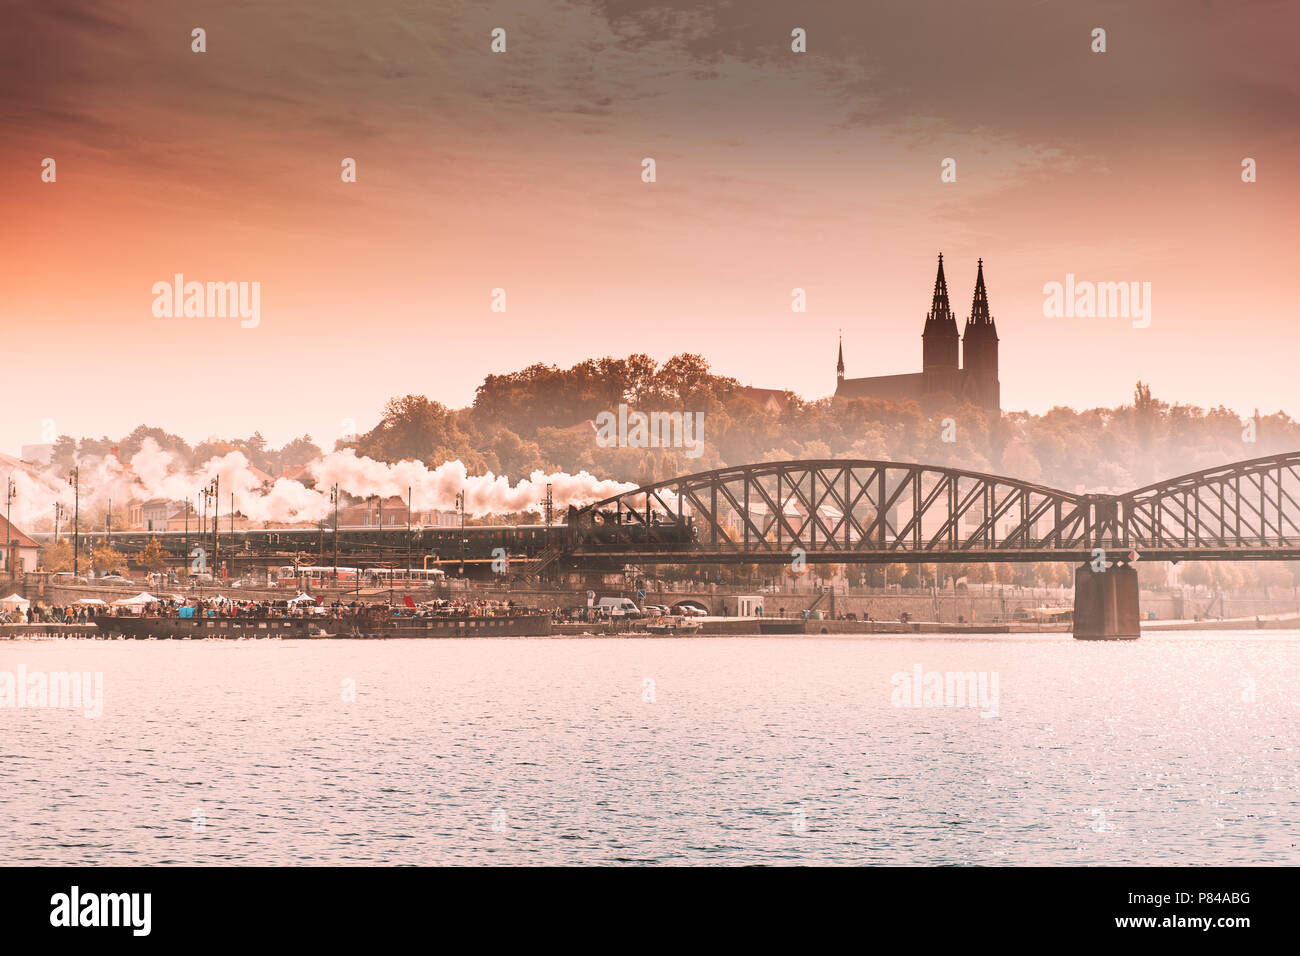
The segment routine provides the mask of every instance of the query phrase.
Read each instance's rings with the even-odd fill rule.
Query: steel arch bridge
[[[828,459],[759,463],[687,475],[651,484],[569,512],[564,553],[573,563],[786,563],[801,551],[807,562],[860,563],[1091,561],[1100,547],[1112,559],[1130,561],[1128,551],[1150,560],[1300,560],[1300,455],[1299,451],[1227,464],[1159,482],[1122,494],[1077,494],[1011,478],[946,467],[881,461]]]

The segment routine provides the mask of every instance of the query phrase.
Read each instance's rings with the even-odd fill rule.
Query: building
[[[15,526],[10,525],[7,519],[0,513],[0,569],[10,576],[36,570],[39,560],[40,545]]]
[[[791,395],[787,390],[760,388],[748,386],[743,386],[735,392],[738,397],[742,398],[766,412],[780,414],[788,408]]]
[[[165,530],[170,531],[179,531],[183,532],[187,530],[193,533],[198,531],[202,522],[202,514],[196,510],[189,501],[179,503],[175,502],[171,503],[173,509],[166,519]]]
[[[161,498],[156,498],[141,503],[139,507],[139,521],[132,525],[147,531],[156,531],[169,530],[168,521],[171,515],[177,511],[181,503]]]
[[[931,406],[950,396],[959,401],[967,401],[994,417],[1000,416],[1000,383],[998,377],[998,338],[993,318],[990,312],[981,259],[978,264],[972,307],[960,339],[955,316],[950,307],[942,257],[940,253],[931,307],[927,314],[922,336],[922,370],[918,373],[846,379],[842,339],[840,345],[836,370],[837,382],[835,397],[845,399],[874,398],[892,401],[914,401],[923,406]]]
[[[373,496],[339,511],[338,522],[340,530],[371,529],[403,529],[407,527],[408,520],[406,500],[397,495],[383,499]],[[419,508],[412,510],[410,523],[413,528],[438,527],[459,527],[460,519],[458,512]],[[328,524],[332,519],[332,515],[326,518]]]

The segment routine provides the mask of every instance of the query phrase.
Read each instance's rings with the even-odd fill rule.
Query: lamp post
[[[412,487],[408,485],[408,515],[407,544],[406,577],[409,587],[412,559],[411,551],[412,519],[411,509],[412,497]]]
[[[219,542],[219,475],[213,478],[212,490],[213,506],[213,548],[212,565],[214,577],[214,585],[218,564]]]
[[[219,529],[219,478],[214,478],[212,483],[200,490],[200,494],[203,508],[201,519],[200,541],[206,541],[208,525],[207,520],[209,501],[212,505],[212,552],[209,561],[205,561],[205,570],[210,569],[214,576],[214,582],[216,572]]]
[[[55,516],[55,521],[54,532],[56,545],[59,541],[59,531],[60,521],[65,514],[65,510],[60,501],[54,504]]]
[[[208,502],[210,497],[210,486],[206,486],[199,491],[198,499],[200,503],[200,526],[197,530],[201,550],[206,552]],[[206,556],[205,554],[203,570],[207,571]]]
[[[464,536],[465,520],[465,493],[463,490],[456,495],[456,505],[459,511],[460,537],[460,572],[463,576],[465,570],[464,566],[467,541]]]
[[[338,484],[336,482],[332,487],[330,493],[330,500],[334,507],[333,538],[333,582],[336,589],[338,581],[338,535],[339,531],[338,516],[339,492]]]
[[[79,531],[79,465],[74,467],[68,479],[68,484],[74,488],[74,578],[79,575],[79,552],[80,548]]]
[[[12,502],[17,495],[17,487],[11,476],[7,482],[6,511],[5,569],[12,578],[12,549],[14,540],[10,518]]]

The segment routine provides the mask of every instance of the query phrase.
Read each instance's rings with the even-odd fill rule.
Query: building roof
[[[0,542],[12,540],[17,548],[40,548],[39,544],[15,526],[11,525],[4,516],[0,514]],[[0,547],[5,546],[0,543]]]
[[[859,378],[846,378],[839,381],[835,394],[838,398],[877,398],[893,401],[919,400],[924,396],[924,373],[906,373],[902,374]]]
[[[735,393],[740,397],[760,407],[769,407],[778,410],[783,410],[789,405],[790,395],[787,390],[779,389],[759,388],[748,386],[743,386]]]

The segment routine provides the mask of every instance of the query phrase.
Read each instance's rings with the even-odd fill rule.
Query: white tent
[[[141,592],[134,597],[121,599],[114,602],[114,604],[124,606],[141,606],[159,601],[158,599],[147,592]]]
[[[289,599],[288,603],[294,604],[295,603],[300,603],[307,602],[316,603],[316,599],[312,596],[304,592],[300,592],[296,597]]]
[[[107,602],[98,598],[83,598],[78,600],[77,604],[88,605],[106,605]]]
[[[26,611],[30,604],[29,600],[16,593],[14,593],[0,600],[0,609],[7,611]]]

